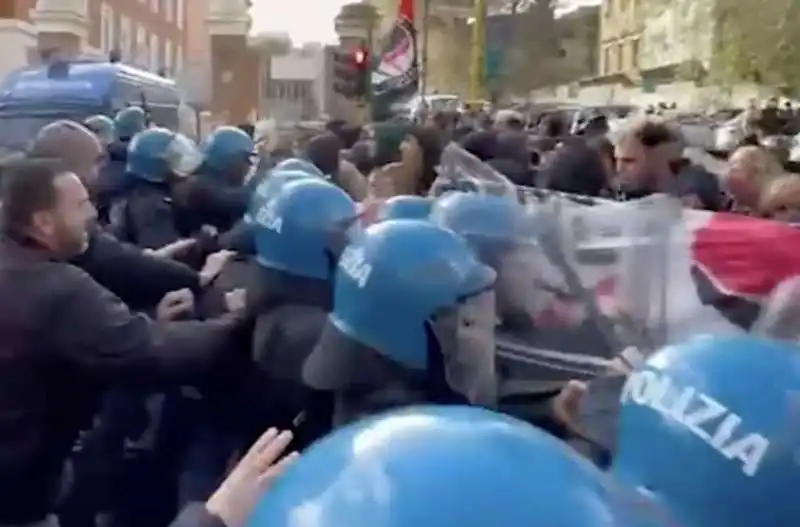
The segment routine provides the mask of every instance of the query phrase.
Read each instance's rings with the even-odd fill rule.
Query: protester
[[[584,140],[577,140],[569,142],[558,149],[550,160],[546,167],[539,172],[539,185],[554,191],[598,197],[609,195],[613,180],[613,174],[609,173],[608,158],[604,158]]]
[[[657,192],[668,192],[673,182],[674,173],[670,163],[676,159],[676,143],[678,139],[671,128],[664,122],[651,119],[647,119],[634,122],[621,131],[617,139],[615,153],[617,173],[617,184],[621,194],[627,199],[644,197]]]
[[[525,119],[520,113],[514,110],[506,109],[497,111],[494,118],[494,129],[501,132],[509,131],[516,132],[523,131]]]
[[[0,400],[0,413],[10,417],[2,421],[0,471],[0,524],[22,525],[43,521],[52,513],[64,462],[80,430],[90,424],[101,387],[108,382],[147,385],[162,379],[188,379],[211,368],[212,364],[237,347],[248,318],[232,314],[213,321],[155,322],[142,315],[132,313],[116,297],[66,260],[84,251],[89,241],[89,225],[96,213],[79,178],[53,162],[28,160],[6,167],[2,185],[0,260],[0,297],[16,299],[14,309],[4,311],[0,324],[3,335],[3,396]],[[171,320],[192,312],[193,296],[188,290],[167,294],[156,311],[163,320]]]
[[[382,198],[397,195],[427,195],[429,189],[437,175],[435,169],[439,162],[442,150],[441,134],[436,128],[429,127],[414,127],[409,130],[399,145],[400,161],[383,165],[370,174],[370,187],[373,193],[370,198]]]
[[[344,145],[337,135],[331,132],[327,132],[313,137],[305,148],[305,157],[310,161],[324,174],[328,176],[354,199],[358,201],[363,200],[367,192],[365,177],[348,161],[341,158],[340,152]]]
[[[729,160],[727,173],[722,176],[723,186],[733,200],[732,206],[735,211],[747,213],[756,211],[763,192],[774,180],[783,174],[783,170],[770,154],[760,147],[756,146],[744,146],[737,149],[731,156]]]
[[[791,223],[800,223],[800,177],[794,174],[781,177],[774,180],[767,186],[760,199],[758,210],[759,215],[763,217]]]
[[[161,248],[149,255],[134,246],[121,243],[112,236],[93,226],[91,227],[88,248],[70,261],[90,274],[92,278],[118,296],[131,307],[138,309],[151,309],[167,292],[188,288],[196,293],[216,276],[222,261],[212,259],[209,266],[199,273],[171,258],[176,253],[187,250],[194,242],[190,240],[171,246]],[[63,167],[77,175],[90,190],[97,176],[97,169],[102,158],[102,150],[96,139],[69,121],[54,121],[40,131],[30,149],[29,157],[59,161]],[[155,258],[151,256],[167,256],[167,258]]]

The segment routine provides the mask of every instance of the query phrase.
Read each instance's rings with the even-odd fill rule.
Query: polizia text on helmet
[[[679,386],[669,376],[650,370],[642,370],[631,375],[624,386],[621,396],[621,404],[631,403],[649,408],[677,422],[727,460],[735,460],[741,463],[743,473],[750,477],[755,475],[770,446],[769,440],[760,434],[746,431],[742,417],[732,412],[720,402],[690,386]]]
[[[372,272],[372,266],[366,260],[363,249],[356,247],[349,247],[343,253],[339,261],[339,268],[347,275],[355,281],[359,288],[365,287]]]
[[[277,213],[274,198],[263,205],[256,213],[255,220],[258,224],[266,228],[279,234],[282,232],[282,218]]]

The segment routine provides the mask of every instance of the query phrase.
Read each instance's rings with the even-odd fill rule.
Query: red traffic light
[[[367,51],[363,49],[357,49],[353,55],[354,61],[357,66],[362,67],[366,64],[368,56]]]

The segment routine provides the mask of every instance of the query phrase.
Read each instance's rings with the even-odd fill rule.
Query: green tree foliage
[[[719,81],[729,83],[752,81],[791,93],[800,92],[800,22],[800,0],[716,0],[714,7],[714,18],[716,22],[715,43],[712,64],[712,74]]]

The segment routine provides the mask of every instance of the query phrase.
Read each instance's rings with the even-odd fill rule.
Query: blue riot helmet
[[[305,179],[314,177],[305,172],[297,171],[277,171],[273,170],[256,186],[250,198],[249,206],[244,218],[245,222],[252,223],[254,215],[259,211],[266,202],[278,195],[281,190],[287,183],[301,179]]]
[[[128,145],[127,172],[138,178],[155,183],[164,183],[175,177],[184,177],[194,172],[201,164],[202,156],[195,143],[190,139],[182,134],[173,132],[165,128],[154,127],[137,134]]]
[[[110,144],[114,141],[116,132],[114,122],[112,119],[105,115],[101,114],[97,114],[89,117],[83,121],[84,126],[88,129],[100,140],[102,144],[106,146]]]
[[[259,209],[252,212],[253,228],[258,263],[265,267],[301,277],[324,280],[330,279],[337,259],[349,235],[357,228],[357,205],[342,189],[328,182],[315,178],[301,178],[284,185],[275,197],[266,200]]]
[[[309,385],[319,390],[340,390],[350,386],[375,383],[385,362],[416,376],[430,376],[440,382],[441,392],[430,397],[455,395],[480,404],[495,404],[496,378],[494,368],[494,327],[496,322],[492,287],[496,276],[492,269],[478,261],[463,239],[451,231],[422,220],[391,220],[371,225],[346,248],[340,259],[334,287],[334,307],[317,347],[304,366],[304,377]],[[453,370],[442,371],[434,366],[432,356],[444,357],[444,363],[460,366]],[[461,322],[470,320],[469,332]]]
[[[612,473],[624,484],[654,498],[670,511],[681,527],[759,527],[769,525],[800,525],[800,501],[796,495],[800,484],[800,350],[793,344],[744,336],[717,337],[701,336],[684,343],[661,349],[631,375],[622,390],[618,442],[612,466]]]
[[[634,502],[620,489],[610,484],[606,476],[560,441],[534,427],[510,417],[474,407],[442,406],[409,408],[368,419],[341,428],[311,446],[260,498],[245,527],[269,527],[277,525],[298,525],[364,527],[524,527],[537,526],[580,527],[669,527],[668,519],[649,503]]]
[[[122,142],[128,142],[137,134],[147,129],[147,116],[145,110],[138,106],[130,106],[119,111],[114,118],[114,129],[118,140]]]
[[[232,126],[221,126],[216,129],[207,137],[202,146],[204,172],[208,172],[214,175],[222,176],[236,183],[241,183],[252,165],[256,156],[255,149],[255,144],[252,138],[239,128]]]
[[[292,171],[305,172],[311,175],[325,178],[325,175],[320,171],[318,167],[309,161],[298,158],[289,158],[278,163],[273,170],[278,171]]]
[[[379,208],[377,217],[377,221],[384,221],[394,219],[427,219],[430,214],[433,204],[433,200],[427,197],[407,195],[400,195],[387,199]]]
[[[432,208],[430,218],[432,222],[450,229],[463,236],[474,249],[481,253],[487,249],[491,252],[496,252],[498,248],[508,246],[510,242],[518,242],[524,230],[525,220],[525,210],[516,200],[509,197],[484,194],[459,192],[450,192],[437,199]]]

